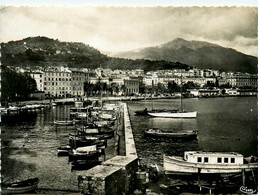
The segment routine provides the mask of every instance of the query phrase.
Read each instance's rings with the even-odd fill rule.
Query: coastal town
[[[258,190],[257,111],[257,91],[258,85],[257,62],[257,35],[255,26],[257,13],[255,7],[175,7],[171,6],[165,7],[99,7],[32,7],[28,6],[20,7],[4,6],[0,7],[3,30],[0,51],[0,103],[1,163],[0,194],[56,194],[79,195],[141,195],[214,194],[256,194]]]
[[[153,96],[165,97],[180,91],[180,86],[182,86],[187,97],[204,97],[227,96],[227,95],[236,96],[256,95],[256,92],[258,75],[254,74],[235,72],[223,72],[216,70],[205,70],[194,68],[187,70],[183,69],[161,70],[145,72],[141,69],[129,70],[115,70],[99,68],[92,70],[85,68],[84,69],[63,67],[50,67],[46,68],[40,68],[32,71],[30,68],[15,68],[15,71],[21,73],[29,75],[35,80],[37,88],[30,96],[35,99],[56,98],[81,97],[92,96],[100,93],[100,88],[96,89],[96,84],[102,84],[102,95],[111,96],[124,96],[133,95],[140,96],[139,95],[148,97]]]

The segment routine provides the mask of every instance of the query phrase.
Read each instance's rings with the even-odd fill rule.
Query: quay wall
[[[118,155],[102,163],[102,165],[99,165],[89,170],[81,172],[78,178],[78,185],[80,190],[82,194],[87,195],[92,194],[103,195],[107,194],[110,195],[125,194],[129,194],[134,191],[135,185],[135,174],[138,169],[138,158],[134,140],[132,130],[128,109],[126,103],[121,103],[121,111],[123,111],[123,123],[124,138],[125,140],[120,143],[124,144],[125,152],[125,156]]]

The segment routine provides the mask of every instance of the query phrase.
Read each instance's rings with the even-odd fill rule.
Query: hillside
[[[216,69],[224,71],[232,71],[241,72],[256,73],[257,71],[256,66],[257,62],[256,57],[252,56],[246,55],[235,50],[230,48],[226,48],[218,45],[207,42],[201,41],[189,41],[179,38],[172,41],[155,47],[151,47],[140,49],[134,51],[122,52],[114,54],[112,56],[125,58],[136,59],[162,60],[176,62],[178,62],[202,69]]]
[[[184,68],[188,68],[188,66],[184,64],[169,62],[162,60],[153,61],[149,60],[135,60],[109,57],[103,54],[95,48],[89,46],[82,43],[72,42],[63,42],[45,37],[30,37],[22,40],[17,41],[13,41],[6,43],[1,43],[2,49],[2,64],[9,66],[21,66],[19,67],[29,66],[32,68],[36,67],[53,66],[64,66],[82,68],[96,68],[98,67],[116,69],[143,69],[147,71],[161,69]]]

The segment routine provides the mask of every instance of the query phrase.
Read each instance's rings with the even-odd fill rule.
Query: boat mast
[[[180,88],[180,111],[183,111],[182,96],[182,68],[181,71],[181,75]]]
[[[154,81],[152,79],[152,92],[151,96],[152,104],[152,111],[153,109],[153,102],[154,88]]]

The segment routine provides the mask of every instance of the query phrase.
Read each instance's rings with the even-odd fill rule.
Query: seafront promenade
[[[52,103],[61,104],[74,104],[74,102],[79,100],[79,101],[83,100],[84,102],[88,101],[95,102],[93,101],[98,101],[101,99],[98,97],[91,97],[89,98],[68,98],[54,99],[36,100],[21,101],[15,102],[10,102],[9,101],[8,106],[19,106],[37,104],[42,104],[51,105]],[[102,96],[101,101],[133,101],[142,100],[161,99],[167,99],[176,98],[171,96],[167,97],[150,97],[132,96],[112,96],[110,97],[103,97]]]

